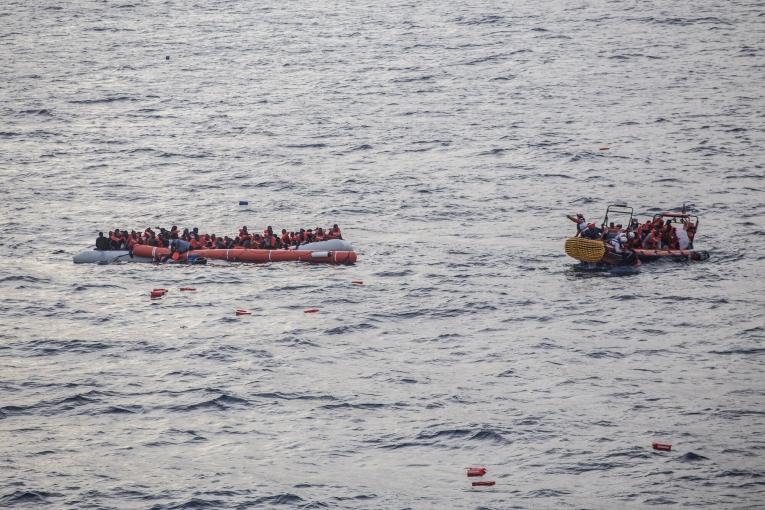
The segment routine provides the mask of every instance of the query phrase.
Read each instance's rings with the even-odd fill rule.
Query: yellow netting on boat
[[[605,246],[603,242],[598,240],[594,240],[576,237],[570,237],[565,242],[565,253],[571,257],[584,262],[596,262],[602,259],[605,253]]]

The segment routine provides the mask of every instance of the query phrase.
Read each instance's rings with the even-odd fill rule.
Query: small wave
[[[352,404],[345,402],[347,403],[331,404],[327,404],[320,407],[323,409],[331,410],[338,409],[351,409],[372,410],[376,410],[384,408],[389,407],[389,404],[371,403],[366,403]]]
[[[327,144],[321,143],[315,143],[313,144],[291,144],[283,145],[283,147],[288,148],[304,149],[317,148],[323,148],[327,147]]]
[[[333,328],[326,330],[326,334],[330,335],[334,335],[350,333],[352,332],[370,329],[374,329],[377,327],[368,323],[363,323],[359,324],[349,325],[344,325]]]
[[[152,507],[152,510],[187,510],[209,508],[224,508],[227,504],[227,502],[223,500],[207,500],[196,497],[184,502],[165,505],[156,505]]]
[[[599,351],[595,351],[588,354],[585,356],[598,359],[603,358],[623,358],[624,354],[613,351],[603,350]]]
[[[682,462],[696,462],[705,460],[709,460],[708,458],[693,452],[689,452],[676,459]]]
[[[733,469],[729,470],[726,470],[716,476],[722,478],[729,477],[737,477],[758,478],[762,478],[764,476],[761,472],[739,469]]]
[[[248,405],[250,403],[247,400],[223,394],[216,398],[192,404],[176,406],[171,409],[178,411],[192,411],[202,409],[212,409],[227,410],[233,408],[240,408]]]
[[[111,406],[104,410],[99,414],[134,414],[142,412],[143,409],[139,406]]]
[[[452,21],[459,25],[471,25],[494,24],[507,22],[505,16],[495,15],[486,15],[479,18],[472,18],[466,19],[461,16]]]
[[[49,503],[48,498],[60,496],[62,494],[54,493],[50,493],[42,491],[25,490],[23,491],[15,491],[0,498],[0,503],[11,505],[42,504]]]
[[[316,395],[292,393],[270,392],[266,392],[264,393],[257,393],[251,396],[257,398],[287,400],[302,400],[331,401],[335,401],[338,399],[330,395]]]
[[[565,496],[571,494],[571,492],[566,490],[544,489],[538,489],[540,490],[535,490],[528,493],[529,497],[539,498],[552,497],[556,497]]]
[[[402,277],[407,276],[413,274],[411,270],[404,270],[402,271],[384,271],[373,273],[374,276],[385,277]]]
[[[491,150],[478,153],[479,156],[494,155],[501,155],[511,150],[512,149],[502,148],[494,148],[496,149],[491,149]]]
[[[501,433],[495,430],[491,429],[482,429],[469,438],[469,440],[483,440],[500,443],[505,443],[509,442]]]
[[[652,18],[645,19],[640,21],[648,21],[662,25],[685,26],[697,24],[705,24],[728,25],[732,24],[719,18],[710,16],[710,17],[687,18],[677,17],[660,19]]]
[[[444,430],[439,430],[432,432],[420,432],[417,436],[418,440],[447,439],[452,439],[465,437],[471,434],[474,431],[467,429],[448,429]]]
[[[276,494],[278,495],[260,497],[250,501],[247,501],[244,506],[248,507],[253,506],[258,506],[262,505],[269,508],[272,505],[293,505],[305,502],[302,497],[290,493]],[[301,508],[306,508],[305,506],[301,506]]]
[[[126,101],[136,101],[137,99],[133,97],[129,96],[117,96],[113,97],[91,99],[73,100],[69,101],[70,104],[90,105],[97,104],[106,104],[115,102]]]
[[[558,178],[569,179],[573,179],[575,178],[571,175],[565,174],[548,173],[544,174],[540,174],[539,177],[546,178]]]
[[[42,108],[44,109],[34,109],[22,110],[18,113],[29,115],[51,116],[53,115],[51,110]]]
[[[435,77],[431,75],[425,75],[423,76],[413,77],[401,78],[393,79],[392,82],[395,83],[407,83],[411,82],[430,81]]]
[[[28,275],[12,275],[10,276],[0,277],[0,283],[20,281],[30,283],[47,283],[51,281],[46,278],[39,278]]]
[[[749,355],[757,355],[765,353],[765,348],[752,348],[748,349],[743,348],[739,349],[736,349],[720,351],[708,351],[712,354],[725,355],[734,355],[738,354]]]

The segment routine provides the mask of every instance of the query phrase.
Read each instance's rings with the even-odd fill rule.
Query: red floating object
[[[600,147],[599,150],[603,151],[608,150],[609,150],[609,147]]]
[[[467,468],[467,477],[478,477],[483,476],[487,473],[487,469],[484,467],[470,467],[472,468]]]
[[[304,310],[304,313],[316,313],[320,311],[320,309],[318,308],[308,308]]]
[[[653,444],[652,442],[652,446],[654,450],[663,451],[671,451],[672,447],[672,445],[671,444],[667,444],[654,442]]]
[[[168,292],[168,290],[164,288],[157,288],[153,289],[153,292],[157,292],[166,293]]]
[[[249,310],[241,309],[237,309],[235,312],[237,316],[246,315],[251,315],[251,312],[247,311]]]
[[[358,285],[363,285],[363,281],[361,280],[354,280],[350,283]]]
[[[165,294],[165,292],[161,290],[154,290],[150,292],[150,297],[153,299],[155,299],[163,297]]]
[[[179,291],[196,291],[196,288],[192,287],[180,287]]]
[[[481,486],[494,486],[496,482],[494,481],[485,480],[483,481],[476,481],[472,482],[472,486],[474,487]]]

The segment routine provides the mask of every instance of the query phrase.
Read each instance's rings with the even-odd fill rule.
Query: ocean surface
[[[90,1],[10,1],[0,4],[0,294],[0,507],[14,509],[460,509],[765,508],[765,11],[761,2],[551,1],[402,2]],[[228,235],[244,224],[252,230],[326,226],[337,222],[360,256],[356,266],[211,264],[184,268],[149,264],[73,265],[71,256],[92,246],[98,231],[178,225]],[[563,253],[563,240],[575,230],[564,215],[579,212],[596,221],[614,201],[627,201],[642,220],[657,212],[686,206],[701,217],[696,247],[712,253],[705,263],[651,263],[629,273],[583,271]],[[495,487],[472,487],[464,471],[467,466],[485,466]],[[148,298],[155,286],[170,289],[165,299]],[[672,443],[672,452],[652,451],[652,442]]]

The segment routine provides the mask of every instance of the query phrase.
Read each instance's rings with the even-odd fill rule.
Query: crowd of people
[[[696,228],[695,224],[682,216],[679,222],[673,222],[671,218],[666,220],[660,216],[646,220],[643,224],[636,218],[632,218],[630,224],[625,227],[621,224],[610,223],[599,227],[594,222],[587,222],[583,214],[566,216],[577,225],[576,237],[605,241],[607,247],[618,253],[634,249],[681,250],[692,249]]]
[[[341,231],[336,223],[330,228],[301,229],[289,232],[284,228],[279,235],[270,225],[260,233],[251,233],[246,226],[242,226],[236,236],[219,236],[201,233],[197,227],[190,229],[186,228],[181,231],[177,226],[172,226],[169,230],[162,227],[147,228],[142,232],[124,230],[119,228],[109,232],[107,237],[100,231],[96,243],[96,250],[132,250],[137,245],[144,245],[169,248],[173,251],[183,252],[199,249],[223,249],[246,248],[271,249],[287,249],[309,243],[333,239],[342,239]]]

